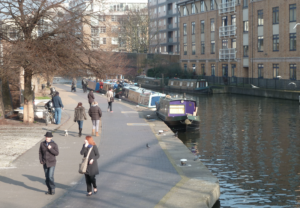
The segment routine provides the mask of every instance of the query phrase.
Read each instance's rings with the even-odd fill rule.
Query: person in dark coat
[[[93,124],[92,135],[94,135],[99,136],[98,132],[99,128],[100,119],[102,116],[102,112],[97,102],[93,102],[92,105],[89,110],[88,113],[90,116]]]
[[[83,92],[86,93],[87,91],[87,82],[86,78],[83,78],[82,80],[82,84]]]
[[[79,136],[80,138],[82,134],[83,122],[83,121],[87,119],[86,112],[85,113],[85,108],[83,107],[81,102],[80,101],[75,109],[74,114],[74,122],[77,122],[78,123],[79,131]]]
[[[76,92],[77,79],[75,78],[73,78],[71,88],[71,93],[72,91]]]
[[[91,196],[92,194],[92,187],[93,185],[94,193],[95,194],[97,193],[97,189],[96,180],[95,176],[99,174],[97,159],[100,157],[98,149],[92,137],[90,136],[86,136],[83,146],[80,152],[80,154],[86,157],[88,153],[90,148],[92,148],[88,159],[88,163],[87,170],[85,174],[85,178],[87,187],[87,196]]]
[[[60,97],[59,96],[59,92],[56,91],[56,93],[54,97],[52,98],[53,106],[55,109],[55,121],[57,125],[60,124],[61,120],[61,112],[63,108],[64,110],[64,104],[63,106],[62,101]]]
[[[59,154],[58,145],[52,140],[53,136],[51,132],[47,132],[45,136],[46,138],[44,142],[41,142],[39,150],[39,159],[41,164],[43,164],[45,175],[46,180],[45,181],[48,188],[48,191],[44,194],[50,195],[54,195],[55,193],[54,173],[56,162],[56,158]]]
[[[87,97],[88,97],[88,101],[90,105],[91,107],[91,105],[94,101],[95,98],[94,97],[93,90],[90,90],[90,91]]]

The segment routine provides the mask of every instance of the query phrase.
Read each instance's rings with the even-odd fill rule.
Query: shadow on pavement
[[[44,192],[44,190],[42,190],[32,187],[28,186],[25,184],[24,183],[24,182],[17,181],[10,178],[4,176],[0,176],[0,181],[5,183],[12,184],[18,186],[24,187],[24,188],[39,192]]]
[[[28,178],[30,180],[35,182],[39,182],[43,184],[45,184],[45,178],[41,178],[34,176],[28,175],[24,175],[23,173],[23,176]],[[67,189],[71,188],[71,186],[69,186],[55,182],[56,188]]]

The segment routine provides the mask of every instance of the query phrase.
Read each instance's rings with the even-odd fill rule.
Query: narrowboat
[[[162,83],[162,79],[160,78],[156,78],[144,76],[138,76],[136,77],[137,81],[137,84],[142,87],[144,88],[159,89],[163,86]]]
[[[199,128],[200,118],[197,114],[197,110],[198,110],[197,104],[195,100],[188,100],[184,98],[172,98],[172,97],[168,95],[164,97],[161,97],[159,103],[156,103],[156,112],[158,117],[165,122],[168,126],[173,127],[186,127]]]
[[[168,89],[171,90],[175,90],[192,91],[196,91],[200,93],[210,93],[211,91],[210,86],[209,88],[208,83],[206,80],[202,79],[201,80],[195,79],[177,79],[173,78],[175,79],[170,79],[168,82]]]

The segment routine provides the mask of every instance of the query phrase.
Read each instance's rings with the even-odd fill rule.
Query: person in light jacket
[[[111,98],[113,98],[113,95],[112,88],[109,88],[109,91],[107,91],[106,95],[108,103],[108,112],[111,111],[109,112],[113,113],[112,108],[112,102],[113,102]]]
[[[98,149],[92,137],[90,136],[86,136],[83,146],[80,152],[80,154],[86,157],[91,147],[92,149],[88,159],[88,163],[87,170],[85,174],[85,178],[87,187],[87,196],[91,196],[92,194],[92,187],[93,185],[94,193],[95,195],[97,192],[96,178],[95,177],[99,172],[98,168],[97,159],[100,157]]]
[[[81,102],[80,101],[75,109],[74,114],[74,122],[77,122],[78,123],[79,131],[79,136],[80,138],[82,134],[83,122],[83,121],[87,119],[86,112],[85,113],[85,108],[83,107]]]
[[[93,102],[91,107],[90,108],[88,112],[92,120],[93,127],[92,131],[92,135],[94,135],[99,136],[98,132],[99,128],[100,119],[102,116],[102,112],[99,106],[98,105],[97,101]]]
[[[59,154],[58,145],[52,140],[53,136],[51,132],[47,132],[45,136],[45,141],[44,141],[40,143],[39,154],[39,158],[40,162],[43,166],[44,171],[46,180],[45,180],[48,191],[44,194],[50,195],[54,195],[55,193],[54,173],[55,168],[56,164],[56,158]]]
[[[88,101],[90,105],[91,106],[94,101],[95,97],[94,98],[93,90],[90,90],[90,91],[87,97],[88,97]]]

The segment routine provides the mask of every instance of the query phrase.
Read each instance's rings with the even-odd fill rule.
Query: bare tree
[[[82,1],[80,6],[70,9],[66,6],[67,0],[0,0],[1,39],[3,47],[1,65],[1,75],[6,76],[10,73],[17,74],[24,73],[24,121],[29,123],[34,122],[32,80],[33,76],[38,75],[47,76],[54,74],[77,76],[89,72],[101,76],[108,72],[117,71],[121,68],[118,65],[121,55],[112,54],[99,50],[93,50],[91,46],[91,42],[89,33],[87,29],[91,27],[90,20],[92,14],[88,11],[89,5]]]

